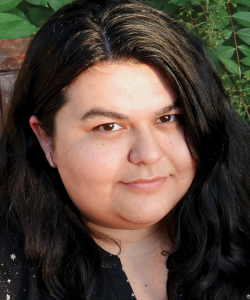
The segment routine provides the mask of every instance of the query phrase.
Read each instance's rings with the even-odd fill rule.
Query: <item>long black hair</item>
[[[50,299],[89,299],[96,282],[97,275],[100,269],[100,261],[97,247],[89,231],[81,221],[78,212],[67,195],[57,170],[50,167],[38,142],[29,125],[30,115],[36,115],[44,131],[53,139],[55,115],[67,101],[66,92],[71,83],[83,72],[92,66],[104,62],[133,61],[155,66],[161,69],[175,90],[182,105],[186,141],[197,167],[197,171],[193,183],[186,194],[165,218],[165,226],[177,250],[169,256],[169,273],[167,287],[169,300],[173,300],[182,292],[186,299],[243,300],[250,289],[250,223],[249,219],[250,205],[250,137],[249,128],[230,108],[218,76],[199,42],[170,16],[135,0],[104,3],[76,1],[63,7],[51,16],[32,41],[15,84],[10,111],[0,142],[0,177],[1,213],[12,230],[18,233],[25,250],[26,264],[34,268],[41,291]]]

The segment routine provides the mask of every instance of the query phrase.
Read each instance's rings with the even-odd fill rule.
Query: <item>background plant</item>
[[[250,115],[249,111],[250,103],[250,0],[145,0],[151,5],[156,8],[165,11],[181,21],[188,30],[192,31],[203,40],[210,56],[220,75],[225,91],[229,95],[233,108],[250,123]],[[1,0],[0,7],[0,39],[6,39],[29,36],[36,33],[49,16],[56,10],[65,4],[71,2],[70,0]]]
[[[250,11],[250,0],[157,0],[149,0],[151,5],[172,15],[183,23],[187,29],[192,31],[203,40],[210,56],[220,75],[225,91],[229,95],[233,108],[243,117],[249,122],[250,120],[249,110],[250,104]]]
[[[36,33],[50,15],[55,11],[65,4],[71,2],[71,0],[0,0],[0,39],[8,39],[22,37],[26,37]]]

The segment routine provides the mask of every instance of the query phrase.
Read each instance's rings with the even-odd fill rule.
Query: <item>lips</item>
[[[166,177],[154,177],[156,178],[148,179],[139,179],[134,181],[128,182],[123,182],[124,185],[132,189],[140,191],[150,191],[156,189],[160,187],[165,183],[166,179]]]

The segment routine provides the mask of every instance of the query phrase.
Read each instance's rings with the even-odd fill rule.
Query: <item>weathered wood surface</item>
[[[4,40],[0,40],[0,72],[6,72],[15,70],[19,70],[23,61],[28,45],[30,42],[31,38],[29,37],[27,38],[23,38]]]
[[[22,38],[18,39],[0,40],[0,136],[2,131],[4,123],[5,123],[9,108],[11,99],[12,92],[14,84],[18,71],[20,68],[24,59],[25,53],[30,42],[31,38]]]
[[[6,120],[7,114],[9,110],[10,103],[12,92],[12,91],[17,74],[18,71],[11,71],[13,72],[0,73],[0,83],[1,103],[0,110],[1,108],[0,123],[0,136],[2,131],[5,122]]]

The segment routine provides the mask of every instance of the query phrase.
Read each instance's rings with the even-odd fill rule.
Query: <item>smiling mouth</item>
[[[156,189],[160,187],[165,183],[166,179],[166,177],[157,177],[149,180],[147,179],[139,179],[132,182],[127,182],[129,183],[122,182],[124,185],[132,189],[139,191],[150,191]]]

